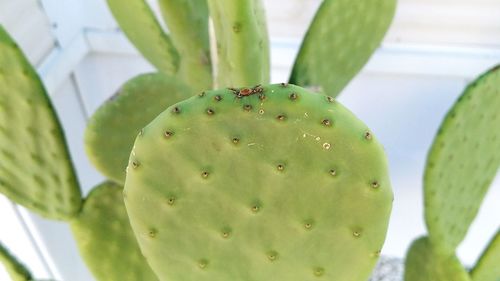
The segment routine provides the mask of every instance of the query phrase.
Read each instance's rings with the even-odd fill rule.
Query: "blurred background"
[[[383,254],[394,257],[403,257],[411,241],[426,232],[423,219],[422,178],[426,155],[438,127],[445,114],[468,82],[500,61],[500,0],[400,0],[394,21],[382,45],[362,71],[341,94],[339,100],[363,120],[375,133],[384,145],[389,158],[392,182],[395,198],[389,231]],[[154,69],[143,59],[122,34],[107,8],[104,0],[0,0],[0,21],[19,43],[40,74],[62,121],[84,193],[104,179],[91,165],[84,152],[83,137],[86,121],[103,101],[113,94],[123,82],[140,73],[150,72]],[[93,280],[81,261],[67,224],[44,220],[11,203],[0,194],[0,241],[5,244],[29,266],[38,279],[50,278],[58,280],[86,281]],[[303,36],[321,0],[265,0],[272,47],[272,82],[285,82]],[[458,255],[466,265],[472,265],[488,241],[500,225],[500,178],[498,175],[466,239],[459,248]],[[9,279],[0,266],[0,281]],[[155,1],[149,2],[158,11]]]

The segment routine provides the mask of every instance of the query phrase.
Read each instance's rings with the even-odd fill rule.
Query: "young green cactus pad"
[[[13,256],[0,242],[0,264],[3,264],[8,273],[13,281],[28,281],[33,280],[32,276],[28,269]]]
[[[470,278],[468,274],[454,254],[442,253],[440,248],[436,248],[428,238],[427,236],[414,241],[409,250],[405,265],[405,272],[404,281],[470,281]]]
[[[97,280],[110,281],[151,281],[158,280],[148,265],[141,253],[129,223],[123,200],[122,191],[122,187],[111,182],[105,182],[93,189],[85,201],[81,212],[71,223],[71,227],[82,256]]]
[[[81,198],[80,191],[65,142],[62,130],[50,101],[38,76],[21,51],[4,29],[0,25],[0,152],[2,160],[0,164],[0,192],[15,202],[25,206],[43,216],[55,219],[68,219],[79,211],[81,204]]]
[[[424,180],[425,217],[430,239],[436,247],[441,247],[449,253],[453,253],[466,234],[469,227],[476,215],[487,191],[500,166],[500,93],[500,68],[497,67],[487,72],[467,87],[463,94],[448,113],[439,130],[428,156]]]
[[[179,68],[179,55],[170,38],[163,30],[159,23],[156,19],[153,12],[150,8],[145,0],[130,0],[125,3],[121,0],[106,0],[110,9],[121,28],[128,38],[149,62],[155,66],[158,70],[169,74],[173,74],[177,72]]]
[[[495,236],[489,244],[479,260],[474,267],[471,272],[471,276],[473,281],[500,281],[500,230],[498,230]]]
[[[396,5],[396,0],[325,0],[321,5],[304,39],[291,75],[290,82],[298,85],[312,87],[319,87],[325,92],[335,97],[359,71],[363,67],[382,40],[392,20]]]
[[[184,81],[196,92],[212,88],[212,81],[209,42],[208,27],[208,6],[206,0],[159,0],[159,2],[162,14],[167,24],[174,44],[180,55],[180,74]]]
[[[208,0],[210,13],[214,23],[215,34],[217,39],[217,54],[218,64],[217,83],[217,87],[233,87],[241,85],[248,85],[261,83],[265,84],[269,83],[270,75],[270,59],[269,42],[265,18],[265,14],[261,0]]]
[[[124,193],[126,206],[132,226],[144,255],[160,280],[278,280],[345,280],[349,281],[366,280],[377,260],[384,240],[393,197],[388,176],[386,159],[382,147],[367,127],[350,112],[332,98],[319,94],[313,94],[297,86],[282,84],[261,87],[208,91],[172,106],[161,114],[139,134],[131,154]]]
[[[141,129],[169,106],[188,97],[189,90],[181,83],[161,73],[154,73],[140,75],[128,81],[114,97],[99,108],[89,121],[85,135],[86,152],[95,167],[108,177],[117,182],[123,184],[125,179],[125,169],[128,164],[128,159],[136,136]]]

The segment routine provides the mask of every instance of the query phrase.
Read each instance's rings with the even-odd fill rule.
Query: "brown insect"
[[[241,98],[247,96],[258,93],[262,93],[264,90],[260,84],[252,88],[243,88],[239,89],[233,88],[228,88],[228,90],[232,91],[236,96],[237,98]]]

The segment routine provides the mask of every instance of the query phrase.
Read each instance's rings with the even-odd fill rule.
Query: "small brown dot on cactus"
[[[253,107],[249,104],[247,104],[243,106],[243,109],[246,111],[250,111],[252,108]]]
[[[317,268],[314,268],[313,272],[315,276],[320,277],[324,275],[324,269],[320,267],[315,267]]]
[[[356,238],[359,238],[361,235],[361,231],[357,230],[353,231],[352,235]]]
[[[164,137],[167,138],[169,138],[173,136],[175,134],[171,131],[165,131],[164,133]]]
[[[255,205],[251,207],[252,212],[257,213],[260,209],[261,208],[257,205]]]
[[[310,222],[308,222],[304,224],[304,228],[308,230],[312,228],[312,223]]]
[[[226,239],[229,238],[230,234],[230,231],[226,230],[222,232],[221,235],[222,237]]]
[[[329,96],[326,97],[326,98],[328,102],[333,103],[335,100],[333,97]]]
[[[209,173],[207,171],[204,171],[204,173],[203,171],[201,175],[203,179],[204,177],[205,179],[209,177]]]
[[[216,112],[212,109],[210,108],[206,110],[206,112],[208,115],[212,115]]]
[[[329,150],[331,148],[331,144],[329,143],[323,143],[323,148],[327,150]]]
[[[276,119],[280,121],[284,121],[286,118],[287,117],[283,114],[281,114],[277,116]]]
[[[289,99],[292,100],[296,100],[298,97],[299,96],[295,93],[291,93],[289,96]]]
[[[171,197],[167,199],[167,204],[170,205],[174,205],[174,204],[176,200],[174,197]]]
[[[277,166],[277,170],[279,171],[283,171],[285,168],[286,167],[282,164],[278,164]]]
[[[200,97],[204,97],[206,93],[207,92],[202,91],[204,92],[199,93],[198,96]]]
[[[323,119],[321,123],[325,126],[331,126],[332,124],[331,120],[327,119]]]
[[[235,33],[239,33],[240,32],[242,27],[241,23],[237,22],[235,22],[232,27],[232,28]]]
[[[140,130],[138,135],[141,136],[143,136],[144,132],[144,129],[142,129]]]
[[[330,169],[329,173],[330,173],[331,176],[336,176],[337,172],[335,169]]]
[[[157,230],[153,228],[148,231],[148,236],[152,238],[155,238],[157,235]]]
[[[370,140],[372,139],[372,135],[371,132],[367,131],[364,133],[364,137],[366,140]]]
[[[131,164],[134,169],[137,169],[140,165],[140,164],[137,160],[133,160]]]
[[[202,259],[198,261],[198,264],[199,268],[204,269],[208,266],[208,260],[204,259]]]
[[[285,87],[289,86],[288,85],[288,83],[280,83],[280,86]]]
[[[372,181],[371,184],[372,188],[376,189],[380,187],[380,185],[378,181]]]
[[[266,112],[262,109],[260,109],[259,111],[259,115],[260,113],[261,115],[265,113]]]
[[[270,251],[267,253],[267,257],[270,261],[274,261],[278,259],[278,253],[275,251]]]
[[[238,144],[240,141],[240,139],[236,137],[232,138],[233,145],[234,144]]]
[[[214,95],[214,100],[217,101],[221,101],[222,100],[222,96],[218,95],[216,95],[215,97]]]
[[[172,109],[172,113],[177,114],[179,114],[181,111],[179,107],[175,107]]]
[[[258,97],[260,98],[258,99],[262,101],[266,99],[266,95],[262,93],[261,94],[260,93]]]

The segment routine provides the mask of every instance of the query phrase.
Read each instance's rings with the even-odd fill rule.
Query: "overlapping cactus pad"
[[[405,281],[469,281],[471,280],[467,272],[463,267],[455,255],[450,255],[447,253],[440,252],[441,250],[435,247],[427,237],[423,237],[414,241],[408,252],[405,265]]]
[[[470,225],[477,213],[485,195],[500,166],[500,68],[496,67],[480,77],[468,87],[449,112],[442,124],[428,156],[427,164],[424,181],[425,201],[425,216],[430,238],[436,246],[441,247],[452,253],[465,236]]]
[[[70,223],[82,256],[97,280],[116,281],[153,281],[158,280],[146,262],[140,251],[134,235],[130,227],[122,196],[122,187],[111,182],[104,182],[92,190],[92,191],[86,199],[81,213]]]
[[[0,245],[0,266],[3,265],[7,271],[12,280],[13,281],[26,281],[33,280],[32,276],[28,269],[13,256],[1,243]]]
[[[137,76],[126,83],[114,97],[99,108],[89,121],[85,134],[86,151],[89,158],[98,170],[111,179],[119,183],[123,183],[125,179],[125,169],[128,163],[128,158],[136,136],[140,129],[146,125],[169,106],[188,97],[189,90],[181,83],[161,73],[151,73]]]
[[[500,228],[496,234],[487,247],[474,267],[471,272],[472,280],[475,281],[496,281],[500,280]]]
[[[0,25],[0,174],[0,191],[16,203],[23,205],[46,217],[56,219],[68,219],[77,213],[81,205],[81,198],[80,191],[65,142],[62,130],[55,113],[43,86],[35,71],[26,59],[20,50],[4,29]]]
[[[260,87],[208,91],[172,106],[141,131],[137,138],[130,158],[124,194],[125,202],[132,226],[143,253],[160,280],[178,281],[183,280],[213,281],[244,280],[306,281],[311,280],[366,281],[377,260],[385,237],[393,198],[383,149],[370,130],[350,112],[331,97],[311,93],[297,86],[283,84]]]

